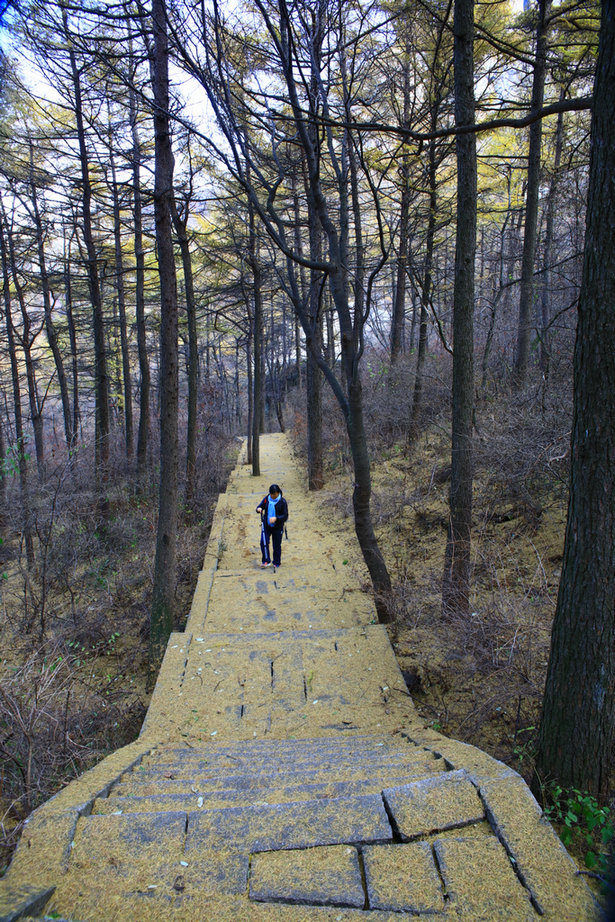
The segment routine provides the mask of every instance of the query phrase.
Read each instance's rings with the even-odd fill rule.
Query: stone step
[[[293,759],[300,755],[310,755],[316,752],[363,754],[373,752],[391,751],[402,752],[409,751],[422,753],[427,751],[403,737],[349,734],[343,735],[333,735],[304,738],[277,739],[273,738],[222,744],[210,744],[205,747],[185,746],[164,746],[153,751],[149,759],[157,759],[169,752],[173,759],[192,756],[212,758],[242,758],[250,761],[256,756],[270,753],[279,758]]]
[[[409,761],[404,764],[364,764],[348,765],[342,770],[335,767],[327,771],[317,768],[305,768],[253,773],[249,771],[221,772],[195,771],[191,773],[171,766],[165,771],[127,772],[112,790],[112,795],[140,792],[145,786],[161,789],[171,783],[192,787],[197,785],[200,793],[231,788],[245,790],[309,783],[330,783],[334,781],[357,781],[397,776],[412,777],[422,777],[441,774],[447,769],[443,759]]]
[[[209,754],[202,750],[198,753],[178,754],[171,757],[166,751],[161,758],[150,757],[134,770],[134,774],[140,775],[147,771],[156,772],[178,771],[204,774],[230,772],[237,774],[244,770],[252,776],[262,772],[269,774],[281,771],[315,770],[343,772],[346,767],[354,768],[360,765],[388,767],[438,761],[431,753],[425,753],[410,747],[403,749],[394,748],[377,750],[350,750],[338,752],[333,749],[316,749],[312,752],[300,749],[293,755],[292,751],[250,753],[249,743],[245,753]]]
[[[166,778],[191,781],[197,778],[203,783],[222,782],[226,787],[231,777],[237,781],[262,779],[261,783],[282,783],[285,778],[323,781],[332,780],[352,780],[384,774],[399,773],[410,774],[439,772],[445,769],[445,760],[434,758],[413,758],[407,757],[394,759],[337,760],[333,758],[322,762],[288,763],[279,764],[274,759],[254,766],[244,763],[229,764],[223,766],[201,762],[182,763],[178,762],[151,766],[128,773],[122,777],[122,783],[161,783]]]
[[[239,803],[274,803],[326,798],[381,792],[385,788],[396,787],[434,776],[425,771],[412,773],[385,773],[373,777],[348,780],[302,781],[300,775],[290,783],[286,778],[281,783],[273,779],[222,779],[219,787],[212,787],[209,779],[189,781],[166,780],[164,784],[143,782],[139,785],[119,784],[107,798],[97,799],[93,809],[94,813],[107,814],[117,812],[153,812],[165,810],[193,810],[214,807],[224,807]]]
[[[70,864],[96,863],[99,858],[106,866],[108,853],[120,842],[141,849],[144,860],[148,860],[147,850],[161,862],[179,859],[184,851],[187,862],[209,849],[239,850],[247,856],[251,852],[357,842],[383,842],[392,840],[392,830],[380,793],[332,798],[192,811],[173,811],[120,814],[92,814],[79,820],[70,857]]]

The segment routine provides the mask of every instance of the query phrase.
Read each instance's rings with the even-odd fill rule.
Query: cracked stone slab
[[[445,906],[441,880],[435,863],[431,846],[426,842],[368,846],[363,847],[363,856],[369,908],[374,909],[416,913],[431,913],[444,911]]]
[[[311,848],[303,850],[286,850],[252,854],[249,895],[252,900],[265,902],[280,901],[320,905],[362,908],[366,902],[357,850],[350,845],[340,845]]]
[[[233,808],[190,813],[186,839],[186,855],[204,847],[244,848],[248,852],[275,850],[286,848],[302,848],[359,841],[381,841],[390,839],[392,831],[380,796],[374,795],[361,796],[281,804]]]
[[[480,781],[480,792],[485,804],[487,817],[493,829],[517,863],[519,875],[532,893],[535,901],[545,915],[560,922],[575,922],[594,919],[598,910],[588,885],[577,875],[577,868],[551,826],[542,815],[541,809],[522,778],[515,774],[495,780]]]
[[[470,922],[539,922],[540,917],[530,902],[530,894],[517,877],[506,851],[494,835],[480,838],[441,838],[434,841],[434,849],[448,896],[461,918]]]
[[[475,788],[464,769],[445,773],[397,787],[387,788],[382,792],[385,801],[402,840],[406,841],[418,836],[481,821],[484,817],[484,808]]]

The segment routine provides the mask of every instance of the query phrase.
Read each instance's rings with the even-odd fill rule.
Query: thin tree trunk
[[[551,352],[551,333],[550,329],[551,313],[551,287],[552,283],[551,266],[553,255],[553,247],[555,208],[559,179],[559,173],[563,144],[563,113],[559,112],[557,120],[554,161],[552,171],[552,176],[547,196],[546,211],[542,290],[541,295],[541,331],[540,354],[540,368],[546,382],[549,376]],[[560,100],[564,99],[564,92],[563,87],[560,94]]]
[[[294,320],[294,329],[295,333],[294,337],[295,351],[295,359],[297,370],[297,387],[301,390],[302,382],[301,348],[301,329],[298,315],[295,315]]]
[[[18,461],[24,540],[26,551],[26,561],[28,570],[32,570],[35,562],[33,540],[30,519],[27,459],[25,450],[23,420],[22,414],[19,366],[15,345],[15,337],[12,316],[9,269],[5,234],[3,209],[0,208],[0,255],[2,266],[3,288],[3,296],[12,382],[15,424],[16,446]]]
[[[252,273],[253,297],[253,422],[251,435],[252,443],[252,471],[254,476],[260,476],[260,435],[263,424],[264,400],[263,371],[263,325],[262,280],[255,226],[254,208],[249,201],[249,239],[248,243],[249,261]]]
[[[77,440],[80,422],[78,358],[77,349],[77,339],[73,313],[72,302],[71,266],[70,251],[70,244],[66,245],[65,240],[65,263],[64,268],[65,290],[65,307],[68,331],[71,350],[73,395],[72,443],[70,447],[73,448]]]
[[[142,198],[140,177],[142,153],[138,130],[138,117],[135,93],[131,88],[129,92],[129,113],[132,137],[132,161],[133,217],[135,264],[135,305],[140,384],[139,424],[137,442],[137,482],[143,485],[146,476],[150,421],[150,406],[151,376],[147,346],[145,310],[145,258],[143,240]],[[132,41],[130,41],[130,54],[133,59]]]
[[[21,345],[24,357],[32,426],[33,427],[38,476],[41,481],[44,477],[45,461],[45,453],[42,405],[38,392],[35,362],[32,352],[32,345],[39,331],[32,333],[30,317],[25,300],[17,266],[13,235],[3,214],[6,236],[8,243],[8,254],[15,292],[19,305],[22,318],[22,326]],[[21,445],[21,451],[26,451],[25,445]]]
[[[187,228],[188,206],[182,220],[174,198],[172,206],[172,215],[175,231],[179,244],[183,271],[188,331],[188,411],[186,445],[186,475],[185,504],[186,510],[190,511],[193,505],[196,474],[197,397],[198,391],[199,362],[196,311],[191,251]]]
[[[408,260],[410,196],[410,159],[407,145],[402,146],[400,177],[401,187],[400,212],[399,246],[396,264],[396,278],[391,329],[391,366],[395,365],[401,354],[402,350],[405,315],[406,280]],[[409,63],[407,59],[404,64],[403,77],[403,127],[409,127],[410,113],[410,84]],[[409,42],[406,41],[406,56],[409,52]]]
[[[336,361],[334,318],[332,309],[329,304],[329,299],[326,290],[323,294],[323,301],[325,306],[324,313],[326,328],[327,339],[326,344],[326,360],[330,367],[334,370]]]
[[[252,436],[254,412],[254,397],[253,382],[254,384],[252,347],[253,335],[252,318],[248,317],[249,329],[246,344],[246,365],[248,400],[247,429],[247,456],[246,460],[248,465],[252,465]]]
[[[168,43],[165,0],[152,0],[153,51],[151,61],[151,70],[154,98],[155,162],[154,206],[161,301],[160,362],[160,473],[159,510],[155,559],[150,638],[150,669],[154,670],[160,661],[173,625],[173,603],[175,594],[178,479],[178,316],[176,278],[171,218],[174,166],[169,121]]]
[[[429,215],[426,241],[425,266],[421,292],[419,334],[415,380],[408,432],[408,445],[414,444],[418,435],[418,424],[422,401],[424,365],[427,352],[428,320],[428,309],[432,293],[433,254],[435,235],[437,200],[436,167],[436,157],[435,142],[429,141]],[[438,109],[434,108],[432,115],[432,127],[435,127]]]
[[[489,362],[494,334],[498,305],[502,296],[508,289],[504,287],[506,254],[507,225],[512,213],[511,178],[509,172],[508,179],[508,209],[500,230],[499,270],[497,283],[493,278],[493,290],[488,329],[481,365],[481,390],[484,390],[486,386]]]
[[[101,496],[102,510],[106,508],[106,499],[104,495],[108,478],[110,417],[109,410],[109,391],[103,307],[98,268],[98,260],[92,225],[92,193],[89,162],[83,113],[81,80],[74,52],[69,41],[69,54],[74,92],[74,105],[81,174],[81,198],[83,222],[83,236],[86,249],[88,285],[92,308],[95,360],[96,426],[96,449],[95,471],[98,490]],[[63,7],[62,14],[65,36],[70,40],[70,31],[66,11]]]
[[[519,320],[513,381],[516,387],[523,385],[527,376],[533,315],[534,269],[537,235],[542,131],[542,119],[537,118],[530,126],[529,139],[526,203],[520,291]],[[536,50],[532,88],[531,111],[539,111],[543,104],[547,46],[547,18],[551,0],[538,0],[538,20],[536,28]]]
[[[0,525],[5,524],[6,490],[6,477],[5,464],[2,463],[0,471]],[[6,448],[7,448],[4,435],[4,427],[0,418],[0,458],[3,463],[6,458]]]
[[[117,301],[119,320],[124,408],[125,437],[126,455],[128,459],[132,458],[134,451],[134,437],[132,391],[132,380],[127,327],[123,256],[121,232],[121,217],[119,195],[113,147],[113,141],[110,130],[108,145],[112,182],[113,220]]]
[[[309,308],[309,320],[310,332],[306,339],[306,388],[308,444],[308,490],[320,491],[324,485],[322,430],[322,375],[316,358],[322,351],[322,326],[320,312],[320,292],[322,277],[320,272],[310,269]],[[317,215],[311,207],[308,213],[310,249],[310,259],[320,262],[322,258],[322,234]]]
[[[70,450],[73,440],[72,421],[68,387],[63,358],[59,346],[52,314],[51,294],[45,256],[44,233],[38,202],[37,190],[34,177],[33,146],[30,140],[30,183],[32,207],[36,234],[41,287],[47,339],[53,356],[60,392],[67,449]]]
[[[308,490],[320,490],[324,485],[322,434],[322,376],[316,357],[322,350],[322,329],[320,313],[320,299],[321,273],[310,270],[308,310],[309,335],[306,336],[306,397],[308,476]],[[308,208],[308,219],[310,258],[320,262],[322,258],[322,232],[313,208]],[[293,177],[293,195],[295,226],[295,248],[300,257],[304,255],[301,237],[299,200],[295,187],[295,182]],[[305,299],[305,270],[300,266],[301,297]],[[300,370],[300,357],[297,331],[297,363]]]
[[[446,549],[443,588],[443,613],[454,611],[467,617],[469,613],[473,461],[472,438],[473,403],[473,320],[477,209],[477,182],[476,141],[473,132],[456,136],[457,176],[457,215],[453,317],[454,354],[453,361],[452,428],[452,462],[450,500],[450,516]],[[455,123],[457,127],[473,124],[475,115],[473,54],[474,0],[455,0],[454,23],[454,55]]]
[[[390,577],[374,531],[371,513],[371,477],[369,457],[364,423],[362,389],[359,376],[351,383],[349,389],[349,413],[347,425],[353,462],[354,481],[353,498],[353,509],[356,535],[373,584],[377,611],[381,622],[388,623],[393,619],[389,604],[391,588]]]

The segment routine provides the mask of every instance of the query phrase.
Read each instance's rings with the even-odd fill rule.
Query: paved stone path
[[[407,692],[384,627],[377,623],[370,597],[361,591],[362,574],[355,548],[325,525],[321,499],[309,497],[284,435],[263,437],[260,479],[240,460],[220,500],[185,633],[172,634],[140,739],[112,755],[37,810],[26,826],[11,868],[0,885],[0,921],[44,914],[83,922],[263,920],[365,922],[423,919],[581,922],[595,918],[595,905],[582,878],[518,774],[485,754],[424,727]],[[258,503],[275,479],[289,500],[290,516],[280,569],[260,570]]]

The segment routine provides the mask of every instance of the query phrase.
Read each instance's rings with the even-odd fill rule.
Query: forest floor
[[[550,633],[557,594],[566,519],[566,491],[552,488],[538,495],[513,498],[499,491],[488,472],[477,472],[474,497],[473,576],[470,620],[441,615],[441,590],[448,510],[448,441],[444,434],[433,432],[409,458],[400,450],[393,449],[373,465],[373,511],[377,535],[394,583],[396,622],[389,630],[401,670],[421,716],[438,731],[474,745],[512,766],[530,780],[532,755],[549,652]],[[326,506],[338,505],[352,531],[351,508],[344,476],[333,474],[326,483]]]

